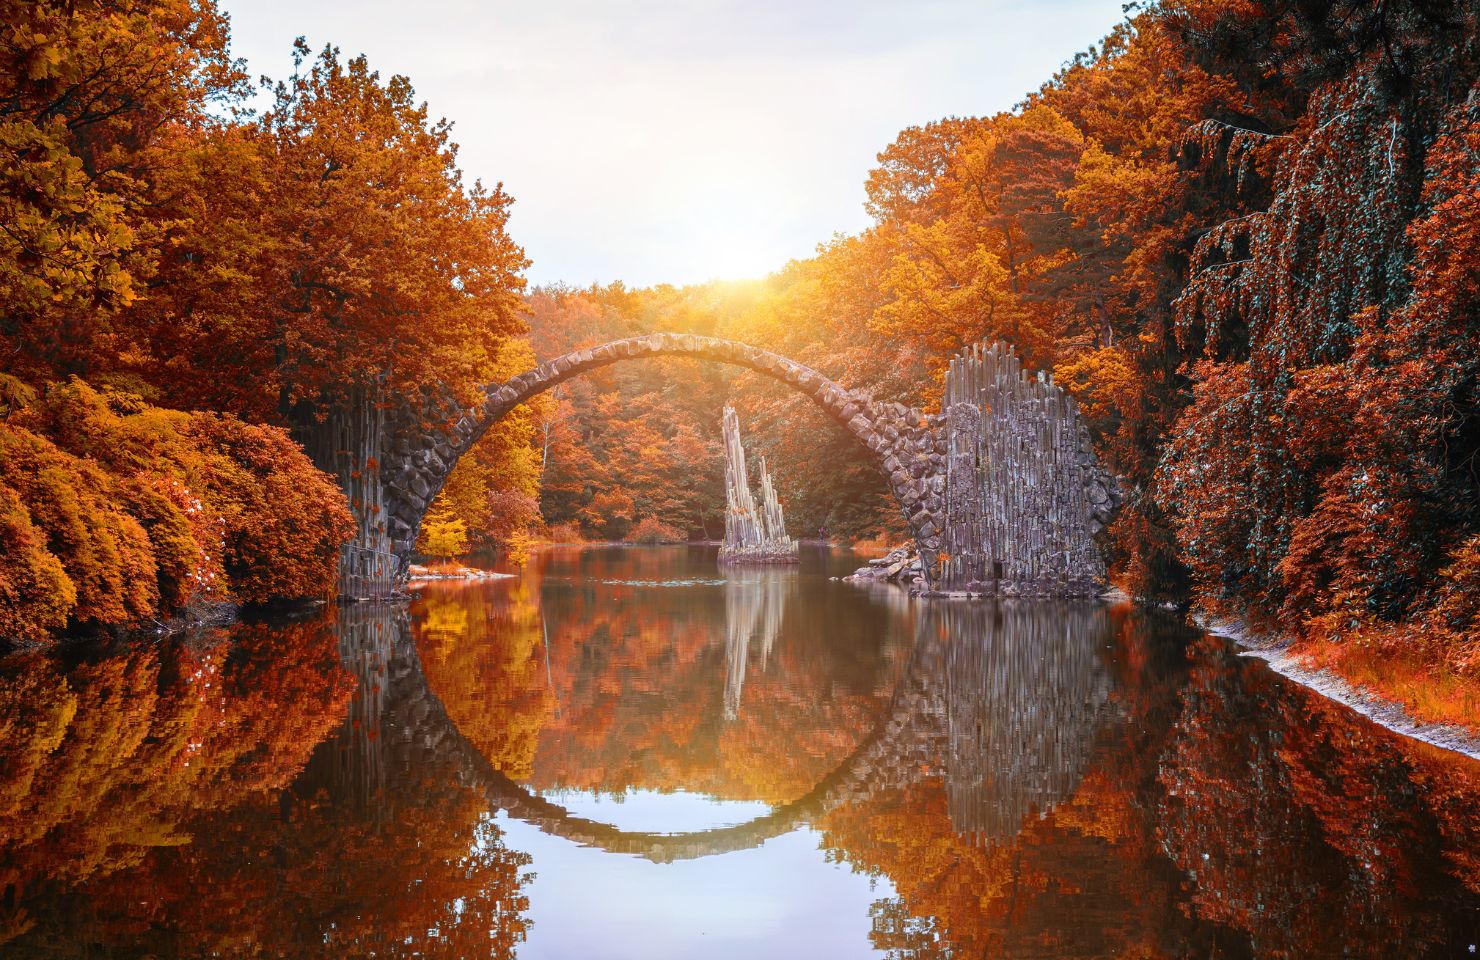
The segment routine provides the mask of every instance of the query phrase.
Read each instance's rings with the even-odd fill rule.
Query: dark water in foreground
[[[0,956],[33,957],[805,957],[1471,957],[1480,941],[1480,764],[1403,740],[1233,654],[1223,642],[1135,612],[1094,605],[925,603],[826,580],[857,565],[855,557],[812,552],[801,569],[717,573],[711,548],[552,550],[515,580],[427,586],[407,610],[358,606],[293,623],[247,624],[184,643],[0,659]]]

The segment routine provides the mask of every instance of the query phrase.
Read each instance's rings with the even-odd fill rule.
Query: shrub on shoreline
[[[549,526],[545,541],[550,543],[565,544],[578,544],[585,543],[586,539],[583,534],[579,525],[574,522],[555,523]]]
[[[39,644],[61,629],[125,628],[189,612],[193,606],[223,602],[261,603],[276,599],[325,596],[333,590],[339,549],[354,527],[342,494],[281,429],[247,424],[226,415],[165,410],[149,406],[131,395],[105,394],[76,379],[55,387],[0,424],[0,540],[10,561],[0,575],[0,640]]]
[[[624,538],[626,542],[653,544],[682,542],[688,539],[685,532],[676,527],[649,516],[641,519],[631,529]]]

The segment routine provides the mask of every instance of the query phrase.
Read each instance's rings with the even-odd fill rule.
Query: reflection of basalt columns
[[[990,605],[960,604],[928,608],[922,612],[922,637],[947,636],[945,671],[947,735],[946,758],[949,808],[954,828],[988,845],[1012,838],[1032,812],[1043,815],[1073,794],[1084,774],[1099,725],[1107,717],[1111,682],[1100,655],[1110,635],[1110,621],[1104,609],[1090,604],[1051,604],[1004,601]]]
[[[376,802],[385,789],[387,772],[382,726],[386,711],[387,675],[406,614],[400,607],[377,604],[345,606],[338,611],[337,628],[341,661],[358,684],[346,718],[336,736],[316,753],[312,779],[327,787],[334,796],[344,798],[359,810],[379,809]]]
[[[325,789],[331,801],[379,823],[395,808],[441,802],[460,790],[460,756],[444,748],[454,733],[439,702],[427,687],[405,606],[389,604],[369,604],[340,607],[337,624],[341,661],[359,685],[340,731],[318,748],[294,789],[304,793]]]
[[[751,492],[745,457],[736,413],[732,407],[726,405],[723,415],[723,437],[726,460],[726,533],[720,556],[721,562],[742,563],[795,563],[798,558],[798,543],[787,535],[782,509],[776,496],[764,458],[761,462],[761,498],[758,506]]]
[[[791,572],[760,570],[733,573],[726,579],[725,588],[727,630],[726,635],[726,655],[727,667],[724,696],[724,711],[727,721],[737,718],[752,639],[757,639],[762,671],[766,666],[770,652],[780,631],[788,594],[797,584]]]

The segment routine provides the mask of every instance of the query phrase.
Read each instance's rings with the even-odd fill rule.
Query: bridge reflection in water
[[[401,655],[401,664],[406,663],[406,642],[409,637],[409,622],[398,608],[377,605],[353,605],[339,611],[337,630],[339,652],[343,665],[356,680],[356,692],[350,702],[347,716],[332,740],[320,746],[303,781],[327,786],[332,794],[360,810],[379,811],[379,801],[386,795],[387,765],[381,728],[387,705],[387,678],[394,656]],[[391,770],[401,766],[392,761]]]
[[[1077,789],[1089,762],[1097,731],[1108,715],[1112,681],[1104,660],[1111,633],[1109,617],[1102,605],[1083,603],[1006,602],[999,605],[955,604],[932,606],[922,612],[921,635],[939,637],[945,648],[939,685],[943,688],[947,742],[943,759],[951,819],[957,831],[986,844],[1012,839],[1028,816],[1045,815]]]
[[[384,790],[388,771],[442,771],[462,784],[480,789],[494,808],[576,842],[662,862],[715,855],[752,847],[818,820],[840,805],[864,802],[880,792],[904,790],[923,779],[944,777],[954,829],[979,843],[1010,841],[1028,818],[1045,815],[1079,786],[1100,726],[1109,715],[1112,681],[1102,656],[1111,630],[1105,609],[1094,604],[1005,601],[997,603],[945,603],[914,607],[916,643],[885,707],[831,771],[751,822],[701,832],[677,834],[626,831],[574,815],[496,767],[456,726],[427,679],[405,610],[377,605],[348,607],[340,620],[341,653],[362,690],[334,743],[316,756],[317,781],[363,804]],[[724,580],[724,716],[728,722],[739,718],[745,680],[750,671],[765,671],[797,582],[793,571],[771,569],[740,572]],[[684,790],[682,782],[655,786]]]
[[[713,577],[712,551],[572,552],[503,583],[429,588],[412,607],[350,606],[309,621],[242,624],[209,639],[0,658],[0,956],[492,956],[593,955],[720,955],[721,925],[733,956],[840,956],[849,944],[903,957],[1449,957],[1480,941],[1480,764],[1400,739],[1173,621],[1127,610],[1065,604],[913,602],[896,591],[867,594],[810,570],[729,582]],[[599,822],[625,790],[654,812],[657,793],[721,826],[678,834]],[[587,930],[597,948],[560,937]]]
[[[1162,956],[1388,956],[1381,944],[1404,944],[1421,957],[1458,938],[1475,937],[1480,884],[1462,879],[1465,864],[1480,863],[1480,779],[1473,768],[1429,756],[1175,624],[1086,602],[913,603],[896,592],[879,592],[851,629],[888,622],[895,640],[836,646],[815,658],[817,583],[804,598],[794,572],[773,571],[670,589],[650,577],[606,595],[569,582],[545,586],[545,595],[616,619],[521,623],[520,631],[551,638],[551,648],[531,651],[564,712],[547,714],[531,776],[510,777],[454,723],[429,679],[408,616],[367,607],[344,618],[342,651],[366,691],[335,747],[335,788],[363,797],[415,770],[425,784],[446,783],[554,839],[623,859],[665,864],[716,858],[805,830],[820,832],[827,856],[884,885],[872,911],[874,948],[912,956],[1115,956],[1155,943]],[[612,790],[697,792],[724,801],[766,799],[771,810],[747,822],[682,833],[625,829],[574,813],[555,800],[592,782]],[[722,765],[747,749],[757,752],[746,762],[778,775],[763,784],[679,762],[695,751]],[[621,620],[631,589],[654,591],[631,610],[661,609],[666,633]],[[881,643],[896,653],[870,660],[864,681],[849,681],[847,657]],[[788,764],[789,756],[831,736],[826,765]],[[657,645],[603,661],[603,651],[644,637]],[[1363,918],[1329,942],[1337,917]],[[566,749],[572,741],[602,741],[602,752]]]

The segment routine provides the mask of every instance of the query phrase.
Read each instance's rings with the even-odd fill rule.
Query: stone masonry
[[[482,404],[463,409],[447,395],[428,391],[387,410],[378,467],[384,494],[383,526],[398,562],[397,581],[401,583],[426,510],[443,486],[455,464],[499,418],[532,397],[586,371],[628,359],[672,355],[691,357],[745,367],[784,383],[804,393],[870,451],[872,461],[881,472],[916,541],[927,579],[933,585],[941,568],[942,537],[946,527],[946,473],[950,439],[946,415],[929,415],[903,404],[877,401],[866,391],[848,389],[804,365],[765,350],[734,341],[688,334],[655,333],[581,350],[550,360],[506,383],[487,386]],[[1091,516],[1087,529],[1095,530],[1109,519],[1114,482],[1092,458],[1080,475]]]

